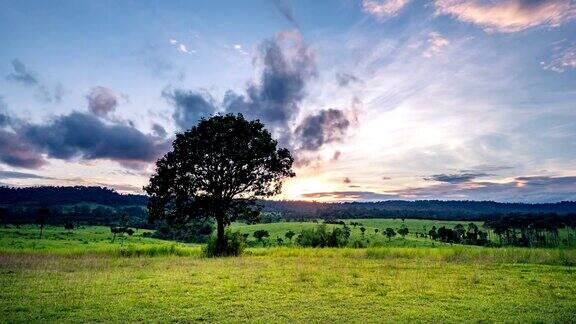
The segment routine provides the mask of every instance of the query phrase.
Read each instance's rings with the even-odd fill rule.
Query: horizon
[[[169,150],[174,135],[195,125],[200,118],[223,113],[241,113],[250,119],[260,119],[282,147],[289,148],[295,158],[295,178],[287,180],[278,199],[313,202],[457,200],[533,203],[575,202],[576,194],[576,4],[570,0],[484,2],[480,0],[324,1],[314,2],[280,0],[243,3],[210,1],[194,2],[73,2],[0,1],[0,38],[6,46],[0,53],[0,186],[102,186],[124,193],[141,194],[158,158]]]
[[[576,201],[568,200],[549,202],[530,202],[508,201],[486,200],[469,200],[447,199],[414,199],[410,200],[406,199],[369,200],[337,200],[329,201],[307,200],[284,198],[280,198],[276,196],[271,198],[263,198],[257,199],[263,201],[286,202],[297,202],[326,204],[339,203],[374,203],[397,202],[446,202],[461,202],[484,203],[509,204],[532,205],[544,205],[568,203],[576,203]],[[138,196],[149,197],[145,192],[141,193],[125,192],[119,191],[113,188],[100,186],[84,186],[80,185],[74,186],[33,186],[11,187],[0,185],[0,188],[14,189],[45,188],[97,188],[109,190],[119,195]]]

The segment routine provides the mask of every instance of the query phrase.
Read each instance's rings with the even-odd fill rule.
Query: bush
[[[315,229],[307,229],[303,230],[297,237],[296,241],[299,245],[309,247],[341,247],[347,244],[350,233],[347,227],[343,229],[336,227],[331,230],[332,231],[328,230],[325,224],[317,225]]]
[[[214,224],[209,220],[196,220],[196,219],[186,224],[178,227],[179,228],[174,228],[165,223],[161,223],[158,228],[154,233],[150,234],[152,238],[157,238],[167,240],[172,240],[180,242],[193,243],[204,243],[208,241],[214,229]]]
[[[207,243],[204,247],[202,251],[204,256],[210,257],[221,256],[238,256],[242,254],[246,246],[246,243],[244,237],[241,233],[237,232],[233,232],[229,229],[227,229],[224,234],[226,246],[222,254],[217,254],[217,240],[214,236],[209,239]]]

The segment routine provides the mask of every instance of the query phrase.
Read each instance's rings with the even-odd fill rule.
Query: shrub
[[[332,230],[328,230],[325,224],[317,225],[315,229],[307,229],[303,230],[298,236],[296,240],[299,245],[309,247],[341,247],[346,245],[348,241],[349,235],[349,231],[338,227],[333,228]]]
[[[210,238],[205,246],[202,251],[204,256],[210,257],[223,256],[238,256],[242,254],[246,246],[246,243],[244,237],[241,233],[237,232],[233,232],[229,229],[227,229],[224,234],[225,242],[225,247],[221,253],[217,253],[217,240],[214,236]]]

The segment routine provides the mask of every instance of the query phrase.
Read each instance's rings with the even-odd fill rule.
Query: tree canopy
[[[156,162],[156,173],[151,177],[148,185],[144,189],[149,195],[148,206],[150,221],[165,220],[170,224],[176,226],[186,224],[196,218],[213,218],[217,224],[217,249],[223,252],[225,247],[224,228],[238,218],[250,220],[259,217],[260,207],[256,205],[256,199],[269,197],[280,193],[283,179],[295,176],[292,170],[293,158],[287,149],[277,147],[277,143],[259,120],[249,122],[241,115],[226,114],[200,120],[197,125],[181,134],[177,134],[173,144],[173,149]]]

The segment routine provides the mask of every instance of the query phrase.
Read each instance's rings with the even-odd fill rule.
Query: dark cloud
[[[447,183],[461,183],[468,182],[472,180],[481,177],[488,176],[491,174],[483,173],[459,173],[455,174],[438,174],[423,178],[428,181],[435,181]]]
[[[227,112],[242,113],[253,119],[257,118],[269,125],[286,130],[288,124],[299,113],[301,102],[305,95],[306,82],[316,76],[316,68],[313,55],[298,33],[291,33],[285,32],[277,34],[274,38],[266,40],[260,45],[257,61],[262,65],[262,71],[259,82],[251,84],[246,88],[246,95],[240,95],[230,91],[225,96],[224,105]]]
[[[360,201],[373,200],[377,200],[398,199],[398,195],[380,193],[369,191],[333,191],[331,192],[321,192],[302,194],[301,196],[304,198],[317,198],[335,200],[356,200]]]
[[[173,90],[167,90],[163,91],[162,95],[175,106],[175,110],[173,114],[173,118],[177,125],[182,129],[188,129],[195,125],[201,117],[208,117],[214,114],[217,110],[215,102],[211,95],[206,92],[192,91],[177,89]]]
[[[26,66],[18,59],[15,59],[11,61],[13,71],[7,75],[7,79],[13,81],[20,83],[27,86],[35,86],[39,84],[37,73],[33,71],[28,70]]]
[[[152,126],[152,127],[154,134],[158,136],[163,138],[167,136],[167,132],[164,127],[159,124],[155,123]]]
[[[20,172],[14,171],[0,171],[0,179],[53,179],[51,178],[29,173]]]
[[[491,200],[505,202],[543,202],[541,203],[564,201],[572,201],[576,200],[576,176],[559,177],[541,176],[532,176],[530,177],[517,177],[511,181],[503,183],[488,182],[484,181],[453,183],[443,183],[427,187],[413,188],[404,189],[396,192],[399,196],[409,199],[440,199]]]
[[[4,101],[2,96],[0,96],[0,128],[1,128],[10,124],[10,118],[7,111],[7,106]]]
[[[32,169],[36,169],[42,166],[46,163],[42,155],[38,152],[19,134],[0,129],[0,162],[11,166]]]
[[[107,115],[115,110],[119,103],[120,97],[114,90],[101,86],[97,86],[92,88],[90,92],[86,97],[88,101],[88,107],[90,112],[97,116],[103,117]]]
[[[297,164],[301,163],[306,164],[316,160],[311,156],[306,156],[317,150],[324,144],[341,141],[352,122],[344,111],[339,109],[326,109],[305,117],[299,126],[295,127],[296,119],[300,117],[302,102],[307,95],[306,90],[307,84],[317,76],[315,60],[312,52],[298,32],[282,32],[262,42],[255,58],[254,63],[260,74],[257,81],[248,83],[243,94],[232,91],[227,91],[221,104],[217,104],[211,95],[205,92],[178,90],[166,90],[163,95],[176,107],[173,117],[177,125],[182,128],[188,128],[197,123],[200,117],[210,115],[217,111],[229,113],[241,113],[250,119],[259,119],[271,130],[281,146],[290,148],[295,156]],[[358,105],[356,98],[352,106]]]
[[[391,180],[391,177],[385,176],[381,178],[383,179],[382,180],[388,181],[386,180]]]
[[[76,158],[87,159],[107,159],[114,160],[131,167],[137,167],[144,163],[154,161],[168,150],[170,143],[158,137],[144,134],[135,128],[121,123],[106,124],[92,115],[76,112],[70,114],[58,117],[46,124],[27,124],[19,131],[28,143],[38,151],[44,153],[53,158],[64,159],[72,159]]]
[[[291,1],[287,0],[273,0],[273,2],[278,11],[290,22],[295,26],[299,28],[299,25],[295,18],[294,11]]]
[[[31,88],[34,88],[36,92],[36,97],[40,100],[46,102],[60,102],[64,92],[62,84],[57,84],[53,86],[49,86],[42,83],[39,78],[37,73],[28,69],[24,63],[17,59],[15,59],[11,62],[13,71],[6,76],[7,80],[15,82]]]
[[[341,151],[335,151],[332,157],[331,161],[338,161],[341,156],[342,152],[341,154]]]
[[[342,110],[334,109],[329,109],[327,110],[323,110],[314,115],[307,116],[296,129],[297,136],[300,141],[300,147],[305,150],[316,150],[326,143],[339,142],[343,140],[347,130],[351,123]]]
[[[349,177],[345,177],[343,180],[343,183],[350,184],[352,182],[350,178]]]
[[[353,75],[353,74],[341,72],[337,72],[335,76],[338,83],[340,87],[346,87],[349,85],[360,81],[360,79]]]

